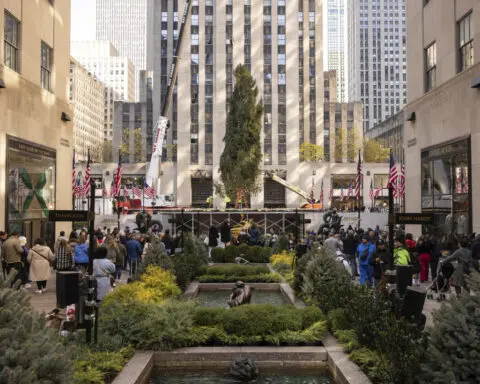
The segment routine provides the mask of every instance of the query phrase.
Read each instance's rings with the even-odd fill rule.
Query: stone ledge
[[[115,379],[112,384],[146,384],[149,382],[152,372],[154,368],[154,352],[146,351],[139,351],[133,356]]]
[[[373,384],[370,380],[356,364],[349,360],[348,356],[344,353],[341,345],[331,334],[327,332],[322,340],[328,355],[328,359],[327,363],[330,371],[336,383],[343,384]]]

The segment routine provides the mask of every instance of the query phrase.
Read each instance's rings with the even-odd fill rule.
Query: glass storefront
[[[471,220],[470,155],[470,138],[438,146],[422,151],[421,178],[421,200],[423,212],[434,212],[437,216],[435,231],[437,235],[468,235],[471,231]]]
[[[7,144],[7,181],[6,196],[7,206],[6,213],[7,233],[17,232],[27,237],[28,244],[30,247],[36,238],[43,238],[51,245],[54,241],[54,223],[48,223],[48,211],[55,209],[55,192],[56,154],[55,150],[9,136]]]

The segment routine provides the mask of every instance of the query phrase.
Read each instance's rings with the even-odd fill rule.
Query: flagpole
[[[393,183],[389,182],[388,185],[388,190],[389,212],[388,226],[389,232],[389,247],[392,254],[393,254],[394,246],[394,188]],[[390,159],[392,159],[393,152],[391,148],[390,151]],[[389,175],[390,173],[392,171],[389,171]],[[391,267],[393,266],[388,266]]]
[[[362,180],[363,182],[361,175],[360,176],[360,181],[359,179],[360,188],[358,200],[358,229],[362,228],[361,227],[361,207],[362,189],[363,185]],[[361,154],[360,149],[358,149],[358,159],[359,163],[358,166],[357,173],[360,172],[360,168]]]

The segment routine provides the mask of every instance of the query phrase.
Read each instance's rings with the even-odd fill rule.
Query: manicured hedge
[[[212,275],[208,274],[200,276],[200,283],[233,283],[239,280],[241,280],[246,283],[278,283],[281,281],[281,277],[277,274],[273,273],[263,273],[265,274],[249,275],[242,276],[232,275],[222,275],[214,274]]]
[[[257,246],[251,246],[244,244],[238,246],[234,245],[228,245],[225,249],[221,248],[216,248],[212,249],[211,256],[212,260],[217,263],[234,263],[236,258],[237,257],[241,257],[252,263],[268,263],[271,253],[271,248],[267,247]]]
[[[218,275],[237,276],[241,277],[242,276],[255,275],[269,273],[270,271],[266,265],[240,265],[234,264],[230,265],[226,264],[227,265],[216,265],[207,267],[205,274],[208,275]]]

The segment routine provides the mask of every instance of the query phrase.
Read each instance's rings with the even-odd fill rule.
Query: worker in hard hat
[[[229,196],[226,196],[225,199],[225,204],[226,208],[230,208],[231,200]]]
[[[207,206],[208,208],[212,208],[213,204],[213,198],[214,197],[210,196],[206,199]]]

